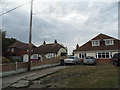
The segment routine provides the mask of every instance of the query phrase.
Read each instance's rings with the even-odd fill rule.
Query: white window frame
[[[33,56],[34,59],[38,58],[38,57],[35,53]]]
[[[104,39],[105,43],[105,45],[114,45],[114,40],[112,39]],[[109,43],[108,44],[108,42],[109,42]]]
[[[14,52],[14,48],[11,48],[11,52]]]
[[[100,46],[100,40],[92,40],[92,46]]]
[[[38,59],[38,54],[33,54],[32,57],[32,59]]]
[[[112,58],[112,53],[110,52],[96,52],[96,58],[98,59],[108,59]],[[100,58],[99,57],[100,54]],[[108,58],[107,56],[108,54]],[[103,56],[104,56],[104,57],[103,58]]]
[[[86,57],[86,53],[79,53],[79,57],[80,59],[84,59]],[[80,58],[80,56],[81,56],[81,57]]]
[[[47,58],[51,58],[55,57],[54,54],[55,53],[49,53],[48,55],[47,53]]]

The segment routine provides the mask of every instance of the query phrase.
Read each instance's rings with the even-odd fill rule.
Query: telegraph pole
[[[32,45],[31,41],[32,35],[32,17],[33,5],[33,0],[31,0],[31,5],[30,18],[30,25],[29,38],[29,46],[28,59],[29,59],[28,62],[28,71],[32,70],[31,69],[31,53]]]

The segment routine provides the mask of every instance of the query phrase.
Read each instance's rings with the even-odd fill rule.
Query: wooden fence
[[[16,62],[16,63],[2,64],[2,72],[6,72],[15,70],[20,69],[27,69],[28,67],[28,62]],[[32,61],[31,63],[31,67],[35,67],[45,65],[53,64],[60,63],[60,59],[58,58],[55,58],[51,59],[45,59],[41,61]]]
[[[0,64],[0,67],[2,67],[2,71],[1,69],[0,73],[2,73],[2,76],[5,76],[14,74],[24,72],[26,72],[28,68],[28,62],[16,62],[16,63],[2,64]],[[45,59],[41,61],[31,61],[31,70],[39,69],[42,68],[51,66],[56,65],[58,65],[60,62],[60,58],[55,58],[51,59]],[[105,63],[112,63],[110,58],[109,60],[107,59],[101,59],[103,60],[100,59],[95,60],[98,62],[96,63],[102,63],[100,64]]]

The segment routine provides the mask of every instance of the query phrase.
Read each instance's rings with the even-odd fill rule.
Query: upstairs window
[[[14,52],[14,48],[13,49],[12,47],[11,52]]]
[[[105,45],[114,45],[114,40],[112,39],[105,39]]]
[[[93,40],[92,42],[92,46],[100,46],[100,41],[98,40]]]

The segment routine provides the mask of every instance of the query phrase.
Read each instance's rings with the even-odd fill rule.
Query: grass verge
[[[59,72],[54,73],[43,78],[42,77],[41,84],[44,85],[48,85],[48,84],[52,86],[50,87],[61,88],[118,88],[118,68],[120,67],[116,67],[110,64],[98,64],[94,66],[88,65],[80,65],[68,66],[68,67],[64,69],[59,71]]]

